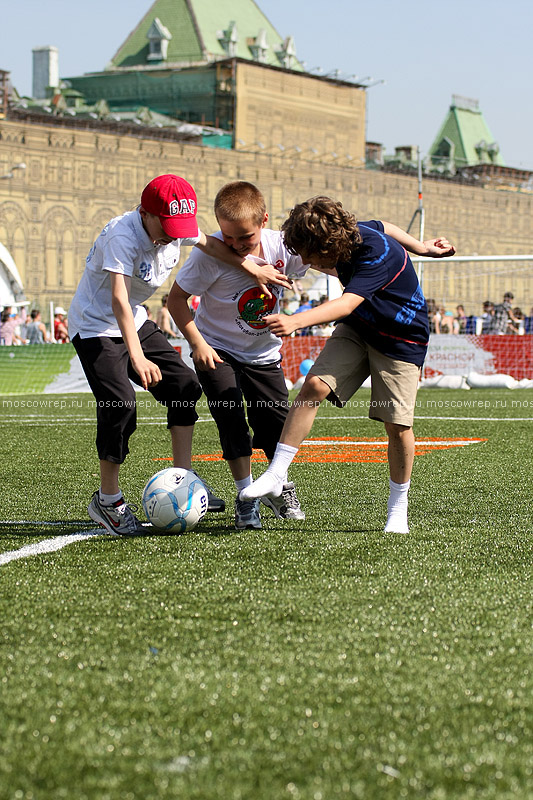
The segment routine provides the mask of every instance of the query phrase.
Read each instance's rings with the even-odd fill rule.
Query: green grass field
[[[531,392],[420,390],[415,429],[417,439],[478,438],[485,442],[430,451],[416,457],[410,500],[410,535],[383,534],[389,474],[385,463],[297,463],[291,468],[307,518],[305,522],[281,522],[265,509],[263,531],[234,532],[231,511],[235,489],[222,461],[194,462],[197,469],[229,503],[226,514],[208,515],[190,534],[121,540],[104,535],[74,540],[64,548],[9,561],[11,551],[95,529],[85,510],[98,481],[93,417],[88,395],[0,397],[2,464],[0,582],[1,592],[0,797],[19,800],[305,800],[425,798],[527,800],[533,796],[532,547]],[[162,410],[142,394],[139,425],[121,478],[129,500],[138,501],[147,478],[166,465],[170,447]],[[366,420],[368,392],[361,391],[347,410],[322,407],[311,436],[384,437],[383,426]],[[218,452],[216,430],[204,405],[195,435],[195,454]]]

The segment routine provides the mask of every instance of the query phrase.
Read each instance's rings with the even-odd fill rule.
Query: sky
[[[447,114],[453,94],[478,100],[480,108],[507,166],[533,170],[533,48],[530,41],[533,28],[533,2],[529,0],[447,0],[366,0],[257,0],[258,5],[282,37],[293,35],[298,57],[310,71],[320,67],[323,75],[339,69],[341,79],[356,75],[372,84],[367,91],[367,140],[383,143],[387,154],[393,154],[395,146],[418,145],[425,156]],[[59,76],[66,77],[103,69],[151,5],[150,0],[92,0],[88,4],[62,0],[24,0],[4,4],[0,32],[0,68],[11,72],[11,82],[21,94],[31,94],[32,48],[50,44],[59,48]]]

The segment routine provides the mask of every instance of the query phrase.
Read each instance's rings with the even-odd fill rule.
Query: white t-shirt
[[[142,305],[167,279],[179,260],[181,245],[195,245],[200,238],[175,240],[167,245],[155,245],[144,229],[139,211],[134,210],[111,220],[104,228],[95,242],[86,260],[86,267],[71,304],[68,312],[69,334],[71,339],[78,333],[83,338],[99,336],[114,337],[122,336],[113,312],[111,301],[111,272],[131,277],[130,301],[137,331],[147,319],[147,314]]]
[[[255,364],[266,364],[278,361],[282,340],[272,333],[263,321],[263,315],[279,312],[279,300],[283,291],[281,286],[269,285],[273,298],[267,298],[251,278],[242,271],[206,255],[196,247],[176,276],[176,282],[186,293],[202,296],[195,317],[195,322],[204,339],[214,348],[224,350],[241,362]],[[288,276],[298,278],[306,273],[308,266],[303,264],[300,256],[291,254],[285,247],[281,231],[262,229],[261,242],[264,258],[246,256],[259,264],[271,264]],[[222,235],[219,231],[214,236],[222,240]]]

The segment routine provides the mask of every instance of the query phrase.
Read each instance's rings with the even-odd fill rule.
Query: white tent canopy
[[[24,300],[24,290],[21,278],[15,263],[7,248],[0,242],[0,306],[4,307],[17,304]]]

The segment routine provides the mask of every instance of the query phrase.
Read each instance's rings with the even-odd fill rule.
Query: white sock
[[[410,481],[400,484],[389,479],[390,492],[387,504],[388,515],[385,528],[385,532],[401,533],[408,533],[409,531],[407,516],[408,506],[408,493],[410,485]]]
[[[272,460],[267,470],[275,475],[281,483],[286,483],[288,469],[299,449],[282,443],[278,443]]]
[[[106,506],[111,505],[116,502],[122,498],[122,492],[120,491],[116,494],[104,494],[99,488],[99,498],[101,503]]]
[[[234,478],[235,485],[237,489],[238,492],[250,485],[252,482],[252,478],[251,474],[245,478],[240,480],[235,480]]]
[[[288,475],[286,472],[285,474],[281,480],[284,487],[288,484],[289,480]]]
[[[298,449],[288,445],[278,443],[273,459],[265,473],[262,475],[248,487],[242,490],[241,495],[241,499],[250,500],[265,496],[270,496],[277,497],[281,495],[284,483],[287,478],[287,471]]]

